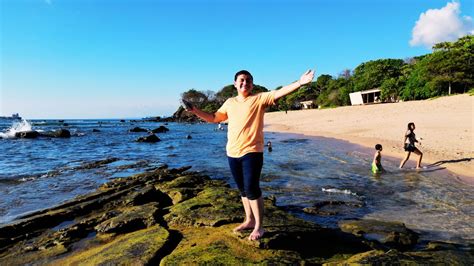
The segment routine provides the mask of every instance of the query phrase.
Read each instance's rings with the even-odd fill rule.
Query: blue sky
[[[467,1],[408,0],[394,1],[313,0],[239,1],[170,0],[165,1],[133,0],[0,0],[0,53],[0,116],[18,112],[25,118],[133,118],[156,115],[170,115],[176,110],[181,93],[191,88],[217,91],[232,82],[234,73],[242,68],[253,72],[255,83],[271,89],[295,81],[307,68],[316,68],[316,75],[325,74],[336,75],[346,68],[352,69],[364,61],[382,58],[405,58],[430,52],[429,48],[422,45],[410,46],[413,30],[422,13],[430,9],[441,9],[449,3],[458,3],[459,19],[468,21],[473,15],[473,0]]]

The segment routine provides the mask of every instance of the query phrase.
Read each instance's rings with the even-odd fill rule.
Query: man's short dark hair
[[[251,77],[251,78],[253,82],[253,77],[249,71],[245,70],[241,70],[237,72],[234,77],[234,81],[236,81],[238,76],[241,75],[246,75]]]
[[[376,144],[375,147],[376,150],[381,150],[382,149],[382,145],[380,144]]]

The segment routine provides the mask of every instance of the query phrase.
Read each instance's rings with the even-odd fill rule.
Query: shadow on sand
[[[460,159],[446,160],[444,160],[433,163],[427,166],[430,167],[439,166],[448,163],[455,163],[464,162],[468,162],[474,159],[474,158],[464,158]]]

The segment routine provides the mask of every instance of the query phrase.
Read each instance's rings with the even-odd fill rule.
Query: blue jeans
[[[262,168],[263,164],[263,153],[259,152],[253,152],[238,158],[228,157],[229,166],[232,174],[242,197],[246,197],[250,200],[255,200],[261,197],[262,193],[259,185],[259,181]]]

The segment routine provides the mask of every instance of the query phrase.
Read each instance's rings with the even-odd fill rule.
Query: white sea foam
[[[19,132],[26,131],[30,131],[32,130],[32,126],[31,125],[27,120],[23,119],[21,121],[15,122],[12,125],[6,132],[0,132],[0,138],[14,138],[16,133]]]
[[[342,189],[344,190],[333,188],[322,188],[323,193],[324,192],[331,193],[337,193],[351,195],[357,196],[357,194],[347,189]]]

